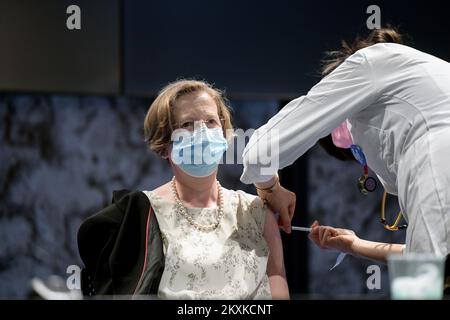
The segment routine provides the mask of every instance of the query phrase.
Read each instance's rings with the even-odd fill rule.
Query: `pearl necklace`
[[[218,197],[219,203],[218,210],[218,214],[216,218],[216,222],[210,225],[204,225],[196,223],[191,215],[189,215],[186,208],[183,204],[179,196],[176,188],[175,177],[173,177],[171,184],[172,193],[174,198],[176,202],[176,208],[177,212],[185,218],[188,222],[191,225],[200,231],[206,232],[215,230],[219,225],[224,213],[223,212],[223,200],[222,189],[220,183],[216,180],[218,191]]]

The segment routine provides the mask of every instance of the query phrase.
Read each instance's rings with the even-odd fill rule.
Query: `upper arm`
[[[267,266],[267,272],[268,276],[275,275],[280,275],[285,277],[284,259],[283,254],[283,249],[281,237],[278,225],[273,213],[269,208],[265,209],[265,214],[264,237],[269,248],[269,258]]]

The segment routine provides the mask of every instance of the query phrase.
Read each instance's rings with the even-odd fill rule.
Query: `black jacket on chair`
[[[84,295],[117,295],[156,294],[164,268],[164,256],[161,235],[157,220],[147,196],[141,191],[130,192],[126,190],[120,190],[113,193],[112,204],[85,220],[78,231],[78,245],[80,256],[84,264],[81,275],[81,287]]]

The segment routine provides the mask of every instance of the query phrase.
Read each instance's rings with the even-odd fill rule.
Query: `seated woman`
[[[149,109],[144,124],[145,138],[150,148],[170,163],[174,175],[171,181],[151,191],[142,191],[148,198],[159,226],[164,256],[164,265],[162,274],[158,280],[157,293],[159,298],[170,299],[288,299],[289,295],[284,267],[282,245],[278,226],[273,214],[258,197],[239,191],[227,190],[221,186],[216,177],[219,162],[228,145],[226,138],[232,135],[230,113],[220,92],[203,81],[180,80],[164,87]],[[147,281],[145,265],[152,261],[152,254],[146,254],[144,266],[139,283]],[[80,255],[83,243],[87,244],[88,232],[79,232]],[[118,233],[122,235],[124,227],[120,225]],[[121,207],[130,207],[129,201]],[[110,261],[109,266],[117,264]],[[113,278],[112,282],[121,283]]]

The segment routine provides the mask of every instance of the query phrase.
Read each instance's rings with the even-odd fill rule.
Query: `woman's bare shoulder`
[[[171,193],[170,182],[168,182],[152,190],[153,193],[160,197],[168,199],[171,198]]]

